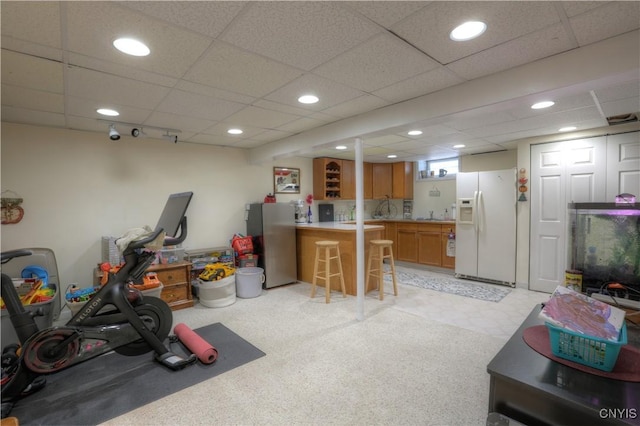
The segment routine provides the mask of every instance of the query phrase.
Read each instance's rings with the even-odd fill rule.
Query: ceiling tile
[[[193,61],[201,56],[212,40],[189,30],[176,27],[121,6],[115,6],[110,2],[65,2],[67,13],[67,41],[69,49],[74,52],[129,66],[159,73],[165,75],[177,77],[183,76]],[[115,39],[124,35],[136,38],[148,44],[152,54],[145,57],[136,57],[123,54],[113,47],[112,43]]]
[[[582,46],[604,39],[618,35],[637,29],[640,21],[640,2],[636,1],[612,1],[602,6],[571,18],[570,23],[578,42]],[[616,26],[602,25],[603,22],[616,22]]]
[[[82,117],[88,118],[94,120],[98,120],[109,121],[109,117],[100,115],[95,111],[99,108],[110,108],[117,111],[121,114],[116,117],[112,117],[113,121],[118,121],[132,123],[142,123],[148,118],[152,111],[151,109],[144,109],[118,104],[102,102],[95,99],[80,98],[71,96],[67,96],[67,114],[71,116]],[[104,128],[104,122],[99,125]]]
[[[542,30],[531,33],[477,53],[451,63],[447,67],[458,75],[467,80],[471,80],[551,56],[571,48],[572,44],[562,25],[553,25]]]
[[[245,104],[250,104],[257,100],[255,97],[244,95],[226,90],[206,85],[183,80],[180,80],[173,88],[192,93],[233,102]]]
[[[618,99],[635,98],[636,100],[640,98],[640,83],[639,79],[634,81],[624,82],[619,85],[597,89],[594,90],[598,100],[601,102],[606,102],[613,101]]]
[[[606,117],[621,115],[631,113],[636,113],[640,112],[640,98],[636,97],[631,98],[623,99],[609,102],[603,102],[601,105],[603,111]]]
[[[418,1],[351,1],[347,2],[340,2],[343,6],[351,8],[371,20],[384,27],[390,27],[405,18],[411,15],[427,5],[430,2]]]
[[[3,121],[26,124],[32,124],[38,126],[65,127],[65,116],[61,114],[14,107],[2,105],[1,114]]]
[[[189,133],[199,133],[214,125],[215,121],[188,116],[162,112],[153,112],[149,117],[142,125],[146,125],[164,128],[174,129]]]
[[[373,94],[390,102],[398,102],[434,92],[464,82],[464,80],[445,67],[439,67],[434,69],[383,88],[372,92]]]
[[[187,8],[184,2],[172,1],[127,1],[122,3],[125,6],[134,9],[172,24],[198,32],[213,38],[218,36],[245,6],[246,2],[242,1],[202,1],[190,2]]]
[[[157,106],[157,111],[198,118],[214,121],[219,121],[224,119],[245,107],[245,105],[238,103],[196,94],[179,90],[171,90],[168,94]]]
[[[385,33],[381,34],[320,66],[313,71],[314,73],[364,91],[371,92],[399,82],[406,79],[436,68],[439,64],[398,38]]]
[[[292,133],[280,130],[268,129],[263,132],[256,135],[251,138],[252,140],[264,142],[271,142],[279,140],[288,137],[292,135]]]
[[[238,127],[233,122],[223,122],[217,123],[210,127],[204,130],[203,133],[210,135],[227,137],[231,140],[237,140],[248,139],[264,132],[266,130],[258,127],[242,126],[243,133],[240,135],[232,135],[228,134],[228,129]]]
[[[335,106],[322,111],[323,113],[339,117],[347,117],[356,115],[382,107],[390,104],[390,103],[376,96],[370,95],[365,95]]]
[[[372,146],[379,146],[388,145],[393,143],[404,142],[410,139],[397,135],[390,134],[382,136],[374,137],[369,137],[363,138],[363,142],[367,145]]]
[[[64,114],[64,98],[62,94],[32,89],[10,85],[2,83],[1,95],[2,105],[19,108],[31,109],[39,111],[50,112]]]
[[[90,98],[97,99],[108,104],[117,104],[146,109],[154,109],[158,104],[169,92],[168,88],[128,79],[95,71],[77,68],[69,68],[67,72],[68,74],[68,80],[67,93],[71,96],[82,98]],[[124,121],[126,117],[121,117]]]
[[[9,36],[13,38],[59,49],[61,48],[60,11],[61,2],[42,1],[24,2],[3,1],[2,6],[1,21],[2,47],[6,48],[4,36]]]
[[[133,68],[122,64],[107,61],[93,57],[75,53],[69,53],[67,56],[69,67],[82,68],[89,70],[98,70],[104,73],[152,84],[168,87],[172,87],[176,85],[179,80],[176,78],[137,68]]]
[[[59,63],[2,49],[1,62],[1,77],[2,83],[62,94],[64,90],[63,79],[63,65]]]
[[[278,126],[278,130],[286,131],[292,133],[299,133],[322,125],[323,123],[321,121],[306,117],[302,117],[279,127]]]
[[[361,96],[366,94],[360,91],[313,74],[305,74],[275,91],[265,97],[265,99],[300,108],[306,110],[323,110]],[[298,98],[304,94],[316,94],[320,99],[318,103],[306,105],[298,103]]]
[[[237,18],[223,35],[221,39],[234,45],[296,67],[305,70],[310,70],[367,39],[381,30],[374,25],[339,6],[338,2],[306,2],[254,2]]]
[[[490,2],[461,1],[459,2],[433,2],[392,28],[395,32],[442,64],[447,64],[478,52],[541,29],[560,21],[552,2],[537,2],[533,1],[513,2],[496,1]],[[487,23],[487,31],[478,38],[465,42],[456,42],[449,39],[449,33],[458,25],[468,20],[480,20]]]
[[[293,68],[257,55],[236,48],[225,43],[216,42],[191,69],[184,78],[186,80],[254,97],[261,97],[266,95],[300,76],[302,72]]]

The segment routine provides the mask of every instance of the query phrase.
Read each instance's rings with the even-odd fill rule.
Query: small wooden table
[[[542,305],[537,305],[520,327],[488,365],[487,370],[490,376],[489,413],[500,413],[516,421],[529,425],[547,425],[551,424],[574,425],[611,425],[615,424],[640,425],[640,383],[636,383],[614,380],[580,371],[556,362],[540,354],[528,346],[522,337],[524,328],[545,323],[538,316]]]
[[[311,284],[313,277],[313,271],[315,255],[315,242],[323,240],[339,241],[339,246],[346,290],[347,294],[355,296],[357,291],[356,225],[337,222],[321,222],[309,224],[300,224],[296,226],[297,244],[297,279]],[[369,252],[369,242],[374,239],[383,239],[385,226],[379,225],[364,225],[365,241],[365,263]],[[332,290],[341,291],[337,277],[330,282]]]

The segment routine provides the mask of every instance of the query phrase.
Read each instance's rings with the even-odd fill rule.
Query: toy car
[[[219,280],[232,275],[235,273],[235,268],[223,263],[216,263],[212,264],[207,264],[203,272],[199,276],[200,279],[204,281],[210,281]]]

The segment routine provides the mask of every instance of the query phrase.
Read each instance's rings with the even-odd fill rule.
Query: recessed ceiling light
[[[309,94],[305,95],[303,95],[298,98],[298,100],[300,103],[307,104],[313,104],[318,102],[319,100],[319,98],[317,96]]]
[[[458,149],[463,148],[466,146],[463,144],[457,144],[453,146],[454,149]]]
[[[451,40],[458,41],[466,41],[475,38],[484,33],[487,28],[485,22],[475,21],[470,21],[462,24],[452,30],[449,36]]]
[[[347,146],[343,145],[338,145],[340,146],[336,146],[335,149],[340,150],[346,150],[347,148]]]
[[[389,154],[388,156],[387,154],[387,158],[393,159],[391,158],[397,158],[397,155],[393,154]]]
[[[124,53],[134,56],[146,56],[150,54],[150,49],[143,43],[137,40],[129,38],[119,38],[114,41],[113,44],[117,49]]]
[[[542,109],[550,107],[554,105],[555,103],[552,101],[544,101],[533,104],[531,107],[533,109]]]
[[[109,116],[118,116],[119,114],[119,112],[115,110],[106,108],[99,108],[101,109],[97,109],[96,112],[102,115]]]
[[[243,130],[236,128],[232,128],[227,131],[230,134],[234,135],[238,135],[243,133]]]
[[[410,132],[409,130],[407,134],[411,136],[417,136],[422,134],[423,132],[419,130],[411,130]]]
[[[568,127],[563,127],[557,130],[560,132],[566,132],[575,130],[578,128],[575,126],[566,126]]]

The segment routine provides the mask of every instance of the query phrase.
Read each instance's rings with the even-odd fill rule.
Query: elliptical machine
[[[141,240],[131,242],[123,253],[124,263],[117,273],[109,275],[107,283],[62,327],[49,327],[39,331],[33,315],[25,310],[10,277],[2,272],[1,277],[2,296],[21,345],[10,345],[2,350],[2,418],[7,417],[17,401],[42,388],[46,383],[45,375],[57,372],[111,351],[127,356],[134,356],[154,351],[156,361],[173,370],[179,370],[198,361],[194,353],[186,359],[170,351],[164,343],[170,332],[174,316],[168,304],[157,297],[145,296],[138,290],[127,285],[131,282],[140,280],[157,255],[154,251],[145,250],[144,246],[154,241],[164,230],[158,227],[151,235]],[[178,238],[165,238],[163,245],[173,245],[181,243],[186,237],[186,217],[182,216],[180,224],[181,233]],[[14,258],[32,254],[27,250],[15,250],[1,253],[2,265]]]

